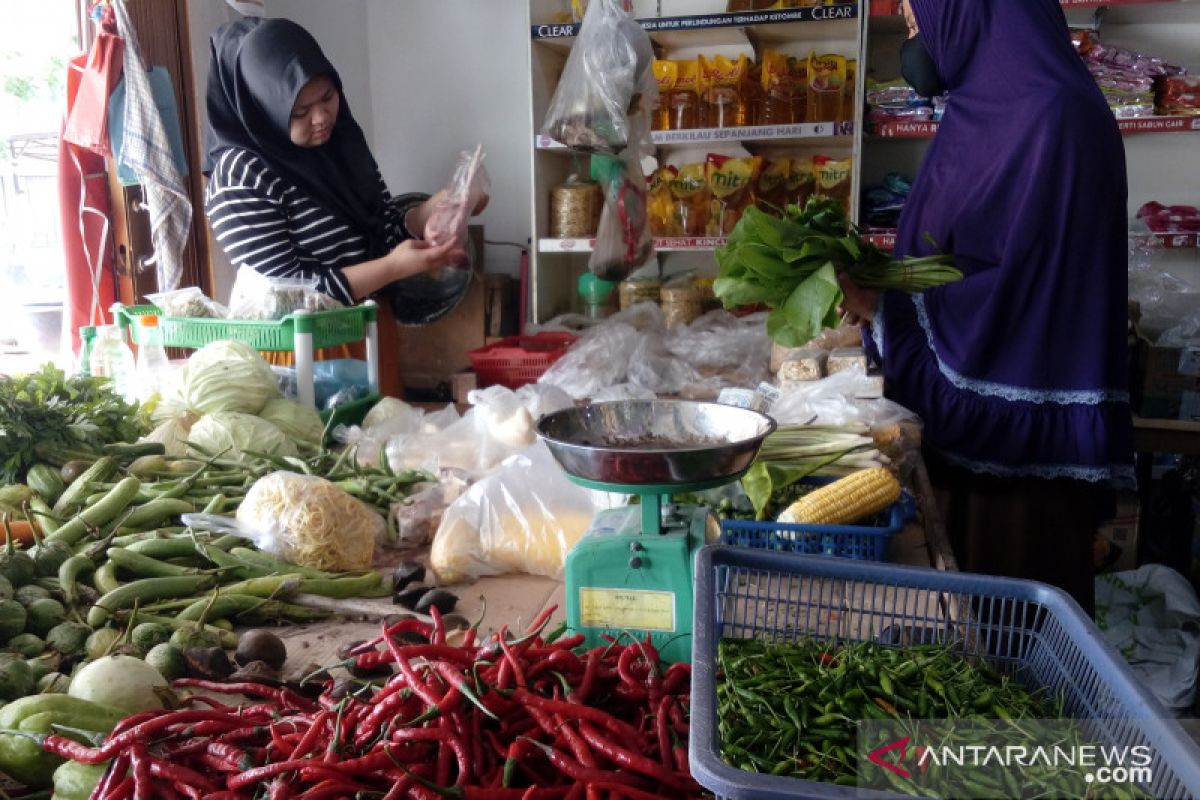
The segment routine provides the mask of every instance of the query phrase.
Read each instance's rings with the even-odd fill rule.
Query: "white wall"
[[[530,234],[530,182],[533,135],[528,84],[528,32],[525,0],[368,0],[368,29],[375,155],[392,192],[435,191],[449,180],[458,151],[482,142],[492,186],[490,207],[476,220],[484,224],[487,239],[525,244]],[[517,274],[520,256],[515,248],[489,247],[486,253],[487,271]]]
[[[268,15],[292,19],[310,29],[342,77],[347,100],[366,134],[392,193],[419,191],[432,193],[449,181],[458,151],[483,143],[492,185],[490,206],[476,221],[484,225],[487,239],[525,244],[530,233],[530,187],[532,127],[528,86],[528,32],[525,0],[265,0]],[[239,15],[223,0],[189,0],[193,56],[199,105],[202,109],[210,52],[208,38],[220,24]],[[487,271],[517,274],[521,256],[515,248],[489,246],[486,253]],[[226,297],[232,282],[232,270],[217,247],[213,248],[218,297]]]

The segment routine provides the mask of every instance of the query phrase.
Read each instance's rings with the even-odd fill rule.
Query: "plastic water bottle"
[[[119,326],[115,325],[104,325],[97,329],[96,337],[89,361],[89,369],[92,377],[106,377],[111,379],[115,391],[123,396],[129,397],[136,366],[133,354],[126,342]]]
[[[157,315],[149,314],[139,316],[138,351],[134,384],[134,394],[138,400],[144,401],[161,391],[162,384],[169,369],[169,364],[162,338]]]

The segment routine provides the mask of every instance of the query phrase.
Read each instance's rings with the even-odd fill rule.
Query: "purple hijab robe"
[[[899,222],[897,256],[949,252],[965,276],[963,281],[917,295],[885,292],[871,334],[884,368],[889,397],[917,412],[925,422],[925,442],[953,464],[980,473],[1004,476],[1064,477],[1123,486],[1133,481],[1133,452],[1127,366],[1127,193],[1123,142],[1113,115],[1071,43],[1058,0],[911,0],[923,39],[951,96],[945,118],[931,145]]]

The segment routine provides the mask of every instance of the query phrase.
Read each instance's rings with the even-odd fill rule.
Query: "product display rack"
[[[1152,200],[1195,206],[1200,200],[1200,158],[1197,153],[1200,137],[1200,116],[1152,116],[1118,119],[1118,125],[1125,137],[1128,176],[1130,188],[1129,211],[1131,221],[1140,205]],[[1200,5],[1179,0],[1061,0],[1071,27],[1097,28],[1105,44],[1122,46],[1197,70],[1194,42],[1200,34]],[[866,123],[863,132],[863,188],[880,183],[889,171],[914,177],[926,148],[938,130],[937,122]],[[891,14],[871,14],[864,22],[864,76],[887,80],[899,76],[898,49],[908,31],[902,17]],[[1161,257],[1168,269],[1200,282],[1200,264],[1196,259],[1197,239],[1195,232],[1155,233],[1133,231],[1130,239],[1135,243],[1156,245],[1170,251]],[[876,245],[888,250],[894,246],[894,231],[875,230],[868,238]]]
[[[914,176],[938,124],[930,122],[865,124],[864,93],[867,76],[891,80],[899,75],[898,49],[907,31],[901,17],[871,13],[882,5],[866,1],[810,8],[738,13],[726,13],[724,0],[633,0],[633,14],[650,34],[659,57],[682,57],[740,47],[758,53],[763,48],[812,47],[819,52],[839,52],[858,60],[855,114],[841,122],[655,132],[652,137],[663,159],[676,149],[735,142],[755,153],[756,148],[794,145],[804,152],[828,150],[830,155],[854,158],[851,214],[858,222],[863,188],[880,183],[889,171]],[[552,22],[569,5],[561,0],[530,0],[530,53],[533,142],[530,321],[538,324],[560,313],[581,310],[575,287],[595,243],[590,239],[554,239],[549,236],[549,190],[574,170],[586,170],[587,158],[538,133],[579,26]],[[1200,160],[1196,154],[1200,117],[1158,116],[1118,120],[1126,139],[1131,215],[1147,200],[1193,205],[1200,201]],[[1091,27],[1103,20],[1102,39],[1196,69],[1194,43],[1200,35],[1200,3],[1172,0],[1061,0],[1071,25]],[[718,236],[655,240],[663,275],[682,269],[712,275],[716,266],[707,254],[723,242]],[[1134,234],[1179,254],[1173,257],[1200,282],[1200,264],[1194,263],[1198,237],[1194,233]],[[867,238],[887,250],[894,246],[894,233],[880,230]]]
[[[729,13],[723,0],[633,0],[633,13],[650,36],[658,58],[684,58],[721,53],[732,56],[741,51],[758,58],[765,47],[799,55],[811,49],[821,53],[836,53],[861,61],[861,33],[866,4],[859,1],[792,9]],[[556,239],[549,236],[550,190],[574,171],[586,171],[589,159],[538,133],[579,27],[553,21],[568,5],[560,0],[529,0],[533,155],[532,193],[533,245],[530,261],[530,322],[541,323],[558,314],[581,309],[575,285],[587,268],[587,258],[594,248],[594,239]],[[662,161],[676,150],[735,143],[756,154],[758,148],[797,148],[798,152],[859,160],[863,80],[857,78],[855,101],[842,120],[785,125],[657,131],[652,135]],[[725,241],[722,237],[699,236],[655,240],[663,275],[681,271],[715,274],[712,252]],[[851,197],[858,195],[856,167],[852,180]]]

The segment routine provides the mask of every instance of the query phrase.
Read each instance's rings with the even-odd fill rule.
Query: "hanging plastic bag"
[[[436,246],[455,240],[461,249],[466,250],[467,242],[468,219],[473,211],[487,195],[490,188],[490,180],[483,164],[485,156],[481,143],[472,150],[465,150],[460,153],[450,185],[446,187],[445,194],[442,199],[435,207],[426,224],[424,238]]]
[[[619,153],[635,138],[630,126],[629,111],[639,98],[658,91],[652,72],[654,54],[649,37],[637,22],[621,8],[620,0],[596,0],[589,4],[581,26],[579,37],[571,51],[548,111],[541,132],[571,148],[592,152]]]
[[[589,271],[602,280],[616,282],[624,279],[632,272],[645,264],[654,255],[653,242],[648,222],[646,181],[637,152],[639,148],[630,148],[625,157],[593,156],[593,168],[603,187],[605,199],[598,226],[594,249],[589,259]],[[645,114],[639,114],[637,119],[644,119]]]
[[[114,11],[105,3],[92,46],[88,54],[71,59],[68,75],[68,109],[62,137],[65,141],[105,156],[112,156],[108,124],[108,111],[109,99],[122,73],[124,42],[117,33]]]

